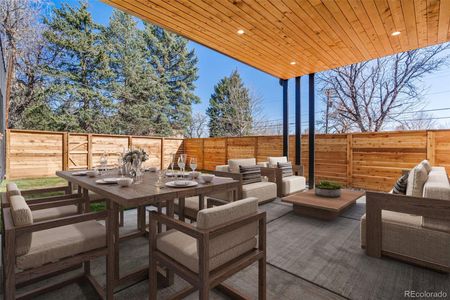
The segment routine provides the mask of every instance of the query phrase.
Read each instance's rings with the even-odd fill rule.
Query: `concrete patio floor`
[[[359,244],[359,219],[365,210],[365,198],[360,198],[357,203],[336,220],[329,222],[298,216],[292,213],[292,205],[283,203],[278,199],[259,208],[268,213],[267,224],[268,243],[267,290],[269,299],[403,299],[405,291],[444,291],[450,295],[450,275],[440,273],[387,258],[377,259],[366,256]],[[142,238],[121,242],[121,271],[133,270],[147,263],[147,240]],[[58,290],[41,296],[35,299],[98,299],[93,290],[88,284],[80,283],[70,285]],[[255,264],[227,280],[227,283],[251,297],[256,299],[257,289],[257,268]],[[143,281],[116,293],[116,299],[147,299],[147,281]],[[177,276],[174,285],[168,288],[160,290],[158,296],[163,299],[189,285]],[[105,279],[105,259],[98,259],[92,262],[92,273],[102,284]],[[128,230],[135,225],[136,210],[128,210],[125,215],[125,226],[122,230]],[[213,291],[210,299],[227,299],[222,294]],[[190,295],[189,299],[197,299],[197,293]],[[65,276],[59,276],[59,281]]]

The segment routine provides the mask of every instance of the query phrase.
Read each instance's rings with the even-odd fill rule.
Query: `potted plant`
[[[341,193],[341,185],[333,182],[327,181],[321,181],[315,188],[315,194],[319,196],[325,197],[334,198],[340,197]]]

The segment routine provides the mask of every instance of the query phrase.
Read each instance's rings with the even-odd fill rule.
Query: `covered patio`
[[[396,299],[413,297],[417,291],[423,297],[450,297],[450,256],[434,257],[426,251],[424,260],[394,254],[384,248],[382,214],[385,209],[398,213],[438,219],[444,222],[436,234],[445,238],[439,245],[447,246],[449,240],[450,202],[433,194],[427,200],[416,194],[400,196],[379,192],[367,192],[367,205],[363,182],[353,182],[352,134],[341,136],[340,146],[346,162],[344,185],[352,192],[361,193],[331,221],[298,214],[286,198],[306,191],[286,192],[281,188],[282,176],[283,160],[270,167],[270,157],[260,148],[266,144],[256,137],[244,147],[237,140],[234,149],[226,138],[219,146],[210,147],[215,151],[223,151],[223,161],[217,162],[207,154],[203,139],[179,140],[171,162],[181,154],[202,159],[198,169],[214,172],[215,176],[211,184],[198,178],[195,188],[184,190],[159,186],[161,177],[149,172],[143,176],[143,183],[127,190],[111,185],[95,185],[96,179],[106,175],[77,174],[69,166],[70,150],[62,150],[63,167],[56,174],[68,181],[68,185],[58,191],[65,193],[58,201],[77,206],[77,216],[58,219],[54,224],[70,224],[71,219],[96,221],[106,226],[106,243],[99,248],[98,253],[89,252],[70,269],[63,269],[63,263],[52,270],[47,263],[36,274],[26,269],[17,286],[25,296],[28,291],[39,290],[33,299],[151,299],[157,283],[149,280],[148,264],[155,275],[163,266],[179,270],[174,275],[168,270],[162,281],[158,275],[157,299],[167,299],[173,296],[189,299],[341,299]],[[315,73],[384,56],[450,41],[450,1],[377,1],[373,0],[351,1],[244,1],[175,1],[105,0],[104,2],[279,78],[283,102],[283,135],[279,146],[282,157],[291,162],[290,175],[304,178],[304,188],[313,189],[319,178],[316,168]],[[164,235],[149,218],[172,218],[165,228],[187,232],[201,219],[201,213],[230,205],[217,195],[219,191],[228,194],[232,206],[244,198],[257,206],[257,211],[232,221],[244,223],[238,225],[225,222],[210,232],[202,229],[194,234],[217,237],[227,228],[235,233],[253,221],[259,225],[253,253],[237,254],[220,277],[225,282],[223,286],[209,269],[209,265],[200,262],[196,271],[170,262],[161,254],[155,255],[163,265],[152,264],[151,258],[156,248],[156,233]],[[237,163],[238,173],[264,160],[261,173],[267,180],[256,183],[273,183],[275,196],[266,202],[242,188],[244,179],[231,170],[236,159],[255,159],[248,165]],[[420,172],[426,166],[419,161],[428,160],[438,169],[440,178],[449,177],[435,159],[436,147],[435,132],[418,132],[425,146],[414,153],[420,160],[407,164]],[[308,78],[308,141],[301,139],[301,77]],[[1,236],[3,245],[15,245],[15,230],[20,233],[51,228],[51,224],[30,223],[34,229],[21,228],[11,220],[3,221],[3,229],[14,229],[12,234]],[[288,81],[295,80],[295,137],[289,139]],[[8,255],[2,254],[2,275],[14,273],[16,254],[9,249]],[[88,212],[93,192],[107,203],[106,212]],[[200,284],[192,291],[187,280],[193,273],[200,274],[200,281],[214,278],[207,290]],[[209,245],[195,244],[198,260],[209,255]],[[389,190],[385,181],[373,181],[370,190]],[[165,168],[164,138],[160,138],[160,169]],[[2,208],[9,212],[9,197],[15,196],[10,190],[3,195]],[[189,201],[194,195],[197,206],[194,217],[188,215]],[[71,276],[78,273],[83,262],[85,280],[70,280]],[[391,149],[401,134],[397,132],[395,138],[383,137]],[[51,207],[50,202],[38,201],[34,210]],[[58,276],[35,282],[40,272]],[[61,134],[62,145],[69,145],[70,134]],[[4,277],[5,287],[16,286],[16,281]],[[361,219],[368,210],[366,227],[362,229]],[[307,157],[302,157],[302,143],[307,146]],[[91,138],[89,134],[86,152],[89,158]],[[93,167],[92,156],[83,169]],[[337,151],[327,144],[330,157]],[[135,137],[122,138],[130,145]],[[15,299],[14,293],[8,293],[6,299]],[[362,246],[361,235],[363,231],[366,243]],[[43,287],[55,283],[56,289]],[[207,204],[210,196],[215,206]],[[400,205],[394,201],[406,198]],[[371,148],[359,145],[361,150]],[[146,212],[150,205],[153,212]]]

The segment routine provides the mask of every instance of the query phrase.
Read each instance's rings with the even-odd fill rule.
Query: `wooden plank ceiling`
[[[215,50],[277,77],[285,79],[351,64],[409,50],[446,42],[450,40],[450,0],[102,0],[109,4]],[[238,30],[243,30],[244,34],[238,34]],[[399,31],[398,35],[391,34]]]

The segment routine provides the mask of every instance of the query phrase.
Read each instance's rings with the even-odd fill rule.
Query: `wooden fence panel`
[[[162,138],[134,137],[132,137],[132,144],[133,148],[143,149],[149,155],[149,159],[143,164],[146,167],[154,167],[159,168],[161,167],[162,147]]]
[[[261,136],[257,137],[257,139],[258,144],[257,145],[257,157],[256,155],[257,162],[262,162],[267,161],[267,158],[273,156],[281,156],[282,154],[282,137],[280,136]]]
[[[203,147],[204,139],[186,139],[184,143],[184,151],[189,154],[188,155],[188,160],[192,157],[198,158],[197,159],[197,169],[202,170],[200,169],[204,169],[204,161],[203,163],[204,158],[203,154],[204,150]]]
[[[14,131],[9,133],[9,141],[7,141],[9,150],[7,154],[9,168],[7,176],[12,179],[35,177],[35,173],[44,176],[54,176],[55,172],[63,168],[63,133],[45,132],[36,132]]]
[[[175,155],[175,164],[177,161],[178,155],[184,152],[183,145],[183,140],[181,139],[177,139],[165,138],[163,144],[164,142],[163,168],[168,168],[173,158],[173,155]]]
[[[204,168],[202,169],[209,170],[214,170],[217,165],[223,165],[227,163],[227,138],[210,138],[204,140]]]
[[[123,152],[123,149],[127,149],[129,146],[129,140],[128,136],[119,136],[97,135],[92,135],[91,145],[92,165],[95,166],[100,164],[100,159],[103,153],[106,153],[108,157],[108,165],[116,165],[118,159]]]
[[[68,134],[68,170],[84,169],[88,168],[89,162],[89,135],[85,134]]]
[[[256,137],[242,137],[240,138],[227,138],[227,159],[236,158],[254,158],[256,151]]]

